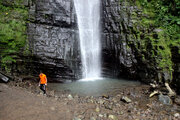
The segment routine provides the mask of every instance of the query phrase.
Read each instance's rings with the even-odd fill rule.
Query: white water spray
[[[101,76],[101,68],[100,57],[101,53],[100,38],[100,0],[74,0],[74,3],[77,16],[79,32],[80,39],[81,55],[82,67],[83,79],[87,79],[87,80],[100,78]]]

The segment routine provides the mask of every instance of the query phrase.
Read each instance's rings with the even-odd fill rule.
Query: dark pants
[[[45,84],[40,84],[40,88],[44,93],[45,95],[46,93],[46,88]]]

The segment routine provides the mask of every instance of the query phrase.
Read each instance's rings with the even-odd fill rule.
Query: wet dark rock
[[[73,1],[66,0],[64,1],[53,0],[53,1],[46,0],[42,1],[29,2],[29,18],[30,22],[28,25],[28,36],[30,49],[32,52],[33,58],[30,56],[31,60],[23,60],[30,66],[25,66],[25,72],[27,67],[31,70],[31,74],[38,75],[41,70],[49,77],[49,81],[54,82],[64,82],[67,80],[72,80],[77,79],[81,77],[80,68],[81,67],[80,63],[80,59],[79,46],[77,25],[75,17],[75,13],[73,5]],[[15,71],[19,74],[23,74],[19,71]],[[21,64],[17,65],[18,67],[23,65]],[[24,69],[23,66],[19,69]]]
[[[172,103],[172,101],[170,97],[166,95],[161,94],[157,97],[159,97],[159,101],[162,103],[166,105],[171,105]]]
[[[78,45],[78,41],[76,41],[75,32],[72,30],[65,28],[56,27],[52,26],[37,24],[29,24],[29,33],[30,45],[33,50],[33,54],[37,57],[32,61],[36,62],[36,66],[35,67],[39,66],[39,70],[43,70],[50,78],[61,78],[63,80],[70,79],[74,79],[78,77],[80,71],[78,70],[79,68],[79,51],[77,47]],[[52,79],[52,82],[56,80]],[[37,59],[36,61],[34,60]]]
[[[137,13],[137,16],[141,16],[143,15],[140,9],[139,10],[137,6],[130,5],[130,2],[126,2],[125,4],[118,1],[114,1],[106,0],[102,3],[102,51],[103,71],[103,75],[106,76],[119,77],[123,77],[131,79],[139,79],[144,82],[148,83],[155,80],[158,70],[154,67],[156,66],[148,65],[150,60],[142,60],[142,56],[141,51],[137,50],[136,47],[139,44],[137,38],[133,37],[133,33],[130,32],[130,29],[133,29],[133,21],[135,21],[139,19],[137,18],[133,18],[132,20],[133,13]],[[152,49],[152,45],[149,43],[148,45],[149,49]],[[144,53],[148,55],[147,56],[147,57],[151,55],[148,53]],[[143,35],[140,36],[143,37]],[[141,28],[136,28],[139,29]]]
[[[175,87],[178,88],[180,88],[177,86],[180,86],[180,55],[178,51],[180,50],[179,46],[173,46],[175,47],[171,47],[172,59],[172,60],[174,64],[173,69],[174,69],[173,76],[173,82]],[[179,93],[177,94],[180,94],[180,89],[175,90]]]

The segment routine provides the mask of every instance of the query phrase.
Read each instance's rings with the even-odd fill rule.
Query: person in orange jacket
[[[46,90],[47,82],[47,78],[45,74],[41,73],[40,72],[39,78],[40,76],[40,80],[39,84],[40,88],[43,92],[45,94],[46,94]]]

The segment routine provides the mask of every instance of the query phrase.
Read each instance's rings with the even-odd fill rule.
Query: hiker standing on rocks
[[[41,73],[40,72],[39,78],[40,76],[40,80],[39,84],[40,88],[44,93],[45,94],[46,94],[46,90],[47,82],[47,78],[45,74]]]

